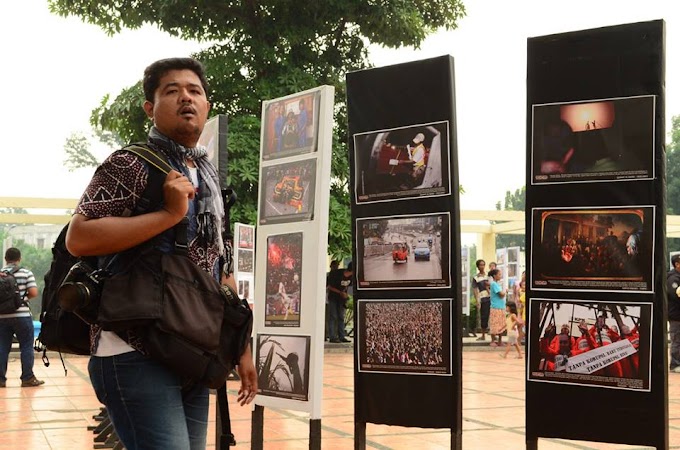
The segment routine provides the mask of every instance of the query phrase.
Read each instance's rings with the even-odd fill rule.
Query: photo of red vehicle
[[[392,256],[394,263],[407,263],[408,261],[409,249],[407,244],[402,242],[403,243],[395,243],[393,247]]]

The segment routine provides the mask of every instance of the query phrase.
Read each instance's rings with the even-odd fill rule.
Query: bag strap
[[[124,147],[123,150],[128,151],[143,159],[148,163],[166,175],[173,169],[166,158],[160,156],[160,152],[154,150],[146,144],[140,143],[134,143]]]
[[[226,386],[226,382],[221,387],[217,389],[218,410],[220,415],[221,431],[219,438],[218,450],[226,450],[228,447],[237,445],[231,429],[230,417]]]
[[[145,143],[133,143],[121,149],[132,153],[139,157],[148,163],[151,167],[157,170],[149,170],[149,177],[146,188],[138,203],[135,215],[143,214],[153,207],[161,203],[163,196],[162,187],[166,176],[173,168],[169,163],[164,154]],[[188,220],[185,216],[175,227],[175,253],[188,255],[188,240],[187,236],[188,226]]]

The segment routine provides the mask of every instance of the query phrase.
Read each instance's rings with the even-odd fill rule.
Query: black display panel
[[[451,428],[453,448],[460,448],[462,423],[461,406],[461,331],[460,241],[453,57],[443,57],[349,73],[347,79],[353,241],[357,244],[354,249],[355,280],[354,303],[358,326],[355,350],[355,421],[359,424],[372,423],[431,428]],[[412,314],[411,310],[428,311],[429,320],[417,320],[409,325],[394,322],[394,314]],[[427,327],[429,332],[414,341],[404,342],[401,334],[419,327]]]
[[[531,278],[526,295],[530,307],[527,329],[526,431],[528,449],[538,449],[538,438],[559,438],[668,448],[668,408],[665,282],[665,161],[664,146],[665,22],[652,21],[539,37],[528,39],[526,127],[527,157],[526,188],[527,271]],[[610,421],[602,419],[604,407]]]

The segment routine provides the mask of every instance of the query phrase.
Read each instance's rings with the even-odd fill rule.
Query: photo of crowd
[[[316,178],[316,159],[312,158],[295,162],[263,167],[260,183],[260,198],[259,223],[262,225],[266,224],[292,222],[311,220],[313,215],[315,182]]]
[[[303,234],[299,232],[270,236],[267,240],[266,296],[265,307],[265,326],[296,327],[300,326],[302,259]]]
[[[597,290],[618,292],[622,290],[648,292],[652,290],[654,234],[654,206],[636,206],[627,208],[555,209],[533,209],[533,215],[531,276],[534,289]]]
[[[317,91],[310,93],[268,101],[263,104],[264,114],[262,150],[262,159],[266,160],[316,151],[318,127],[318,113],[320,93]]]
[[[622,303],[575,300],[558,300],[532,299],[530,304],[531,332],[528,354],[529,380],[617,388],[635,390],[650,390],[651,323],[652,303]]]
[[[358,307],[358,317],[359,371],[411,374],[428,374],[451,375],[451,322],[450,317],[451,299],[438,300],[360,300]]]
[[[256,353],[256,368],[258,376],[258,395],[264,395],[302,401],[307,401],[309,389],[310,336],[271,335],[265,334],[257,334]]]
[[[449,267],[450,254],[449,241],[449,213],[432,213],[419,215],[381,217],[357,219],[357,246],[358,264],[357,275],[358,289],[384,289],[398,287],[425,288],[434,287],[445,287],[450,284]]]
[[[450,156],[447,121],[357,134],[354,135],[354,145],[356,172],[356,203],[363,203],[428,196],[445,195],[450,194],[449,167]]]
[[[633,97],[596,100],[592,101],[533,105],[532,148],[532,184],[564,182],[609,181],[641,179],[649,179],[654,177],[654,158],[655,96],[637,96]]]

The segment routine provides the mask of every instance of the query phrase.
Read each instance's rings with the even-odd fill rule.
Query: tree
[[[671,142],[666,147],[666,184],[667,210],[668,214],[680,214],[680,116],[672,116]]]
[[[368,68],[367,49],[370,43],[396,48],[403,46],[419,46],[427,35],[440,28],[454,29],[465,13],[461,0],[366,1],[348,0],[324,2],[283,0],[254,2],[236,2],[220,0],[207,0],[201,3],[154,0],[131,2],[120,0],[49,0],[50,10],[62,16],[73,15],[98,26],[111,36],[125,28],[136,29],[149,22],[172,35],[214,44],[193,56],[204,63],[211,88],[212,113],[229,115],[229,183],[240,197],[232,212],[232,220],[254,224],[256,216],[261,102],[325,84],[336,87],[335,103],[329,235],[329,253],[338,260],[351,253],[349,211],[349,173],[344,75],[347,71]],[[149,124],[140,106],[142,99],[140,83],[123,90],[115,99],[104,98],[92,114],[91,123],[130,141],[144,139]]]
[[[675,215],[680,214],[680,116],[672,116],[671,141],[666,147],[666,194],[667,214],[671,214]],[[676,251],[680,250],[680,238],[668,238],[667,247],[667,251]]]
[[[512,193],[510,191],[506,191],[503,207],[502,209],[500,201],[496,203],[496,210],[524,211],[526,203],[526,185]],[[523,251],[525,247],[525,235],[505,235],[496,235],[496,248],[516,247],[519,246]]]

